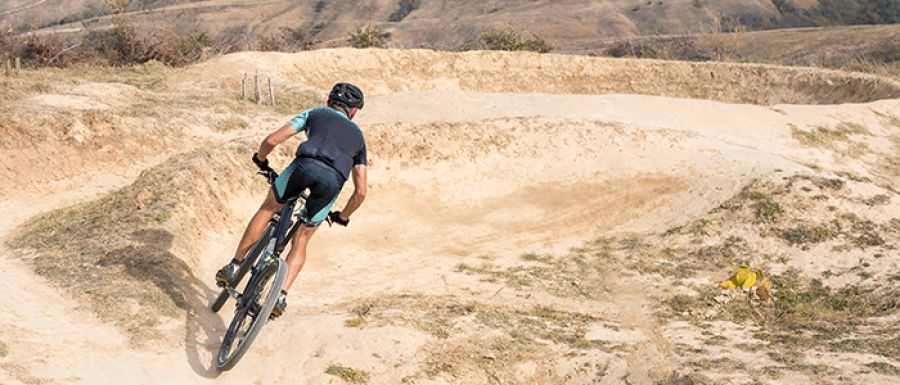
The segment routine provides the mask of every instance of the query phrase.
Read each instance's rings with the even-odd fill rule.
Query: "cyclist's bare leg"
[[[277,202],[274,195],[274,192],[270,189],[265,200],[257,212],[253,217],[247,226],[234,256],[237,261],[242,261],[249,250],[259,239],[263,234],[268,223],[274,215],[280,211],[283,205]]]
[[[305,263],[306,259],[307,246],[309,241],[319,227],[309,227],[301,224],[292,239],[292,246],[289,255],[287,256],[288,270],[288,274],[283,290],[288,291],[297,277],[302,268]]]

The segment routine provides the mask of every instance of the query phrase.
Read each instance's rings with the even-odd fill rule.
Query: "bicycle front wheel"
[[[256,277],[251,277],[250,282],[243,295],[247,299],[244,305],[237,308],[233,319],[225,335],[217,357],[217,366],[219,370],[228,370],[234,367],[246,352],[269,318],[286,279],[287,271],[286,263],[279,258],[273,258]]]

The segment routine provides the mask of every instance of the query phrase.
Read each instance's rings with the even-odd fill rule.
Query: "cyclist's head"
[[[333,108],[344,109],[349,114],[351,109],[362,109],[364,105],[364,96],[362,91],[356,86],[352,84],[343,82],[335,85],[334,86],[328,96],[328,106]]]

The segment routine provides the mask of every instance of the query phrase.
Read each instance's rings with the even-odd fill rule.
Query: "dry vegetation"
[[[186,311],[190,311],[208,294],[199,290],[204,287],[192,273],[193,269],[171,251],[176,235],[172,226],[166,225],[191,183],[183,175],[196,173],[188,160],[172,161],[145,172],[136,183],[96,201],[55,212],[36,218],[22,228],[22,235],[11,242],[10,246],[28,251],[24,256],[39,275],[73,295],[79,296],[100,317],[125,329],[137,344],[160,337],[156,329],[164,317],[176,318]]]
[[[705,339],[704,348],[678,342],[673,346],[695,383],[706,383],[704,378],[748,373],[763,382],[797,372],[825,382],[839,380],[842,373],[811,361],[814,354],[866,353],[878,358],[862,363],[857,370],[894,375],[898,367],[889,360],[900,353],[900,328],[888,321],[900,312],[896,285],[884,285],[900,272],[884,269],[900,243],[900,216],[880,223],[853,213],[872,205],[896,205],[897,194],[887,190],[873,197],[856,197],[847,186],[857,182],[834,177],[794,175],[768,181],[755,181],[705,216],[661,234],[635,234],[597,239],[562,255],[523,254],[519,261],[462,263],[456,270],[529,296],[545,293],[560,301],[609,301],[610,287],[650,280],[665,284],[649,291],[660,303],[658,321],[666,328],[680,328],[682,336],[696,333]],[[465,365],[463,357],[492,352],[490,362],[508,363],[593,349],[614,354],[631,351],[636,347],[579,339],[586,327],[605,320],[592,313],[561,312],[540,306],[533,309],[520,309],[449,298],[405,296],[369,301],[357,307],[348,326],[365,327],[386,322],[409,323],[445,341],[441,346],[440,360],[423,369],[430,375]],[[729,293],[714,287],[718,274],[740,265],[764,266],[776,287],[773,299],[763,300],[754,293]],[[805,253],[841,253],[851,251],[860,255],[860,264],[846,271],[828,268],[797,270],[794,259]],[[489,348],[465,339],[467,335],[505,330],[502,342],[516,345],[508,350]],[[753,331],[747,337],[753,342],[732,342],[733,335],[717,328],[720,322]],[[731,348],[744,353],[717,353]]]
[[[132,20],[128,8],[129,0],[106,0],[106,14],[110,15],[110,27],[91,30],[81,35],[43,34],[27,34],[15,36],[6,31],[0,32],[0,47],[5,57],[20,57],[26,67],[65,67],[79,64],[124,66],[157,61],[173,66],[181,66],[196,62],[204,57],[204,49],[210,46],[211,41],[206,32],[176,23],[147,30],[138,28]]]
[[[426,348],[429,355],[422,364],[421,375],[432,377],[442,375],[457,378],[483,377],[492,378],[514,378],[511,366],[523,362],[536,362],[543,368],[550,368],[555,358],[563,355],[582,356],[591,350],[604,346],[611,350],[621,349],[617,345],[584,338],[589,326],[602,320],[596,316],[584,313],[564,311],[541,305],[527,306],[504,306],[469,300],[463,300],[455,296],[432,296],[420,294],[401,294],[375,297],[357,303],[352,311],[356,316],[348,320],[347,327],[376,327],[388,324],[410,326],[430,334],[435,341]],[[537,376],[546,380],[558,380],[544,370],[537,371]]]
[[[511,51],[533,51],[542,53],[546,53],[552,51],[552,46],[545,41],[545,39],[536,34],[531,34],[521,33],[511,29],[500,30],[496,29],[486,29],[480,33],[476,41],[470,45],[472,49]]]
[[[178,237],[192,237],[193,226],[183,226],[188,221],[221,221],[228,215],[217,210],[205,210],[206,205],[220,205],[226,194],[217,187],[225,175],[234,175],[229,170],[241,167],[247,142],[237,141],[172,159],[156,167],[144,171],[135,183],[95,201],[56,211],[35,218],[20,228],[20,235],[9,242],[9,246],[20,250],[23,258],[34,267],[35,272],[87,305],[98,317],[122,328],[137,346],[149,341],[173,338],[160,333],[158,327],[168,319],[177,319],[206,306],[206,299],[212,295],[207,284],[193,274],[196,268],[186,262],[196,260],[188,254],[194,251],[183,246],[191,243]],[[253,183],[251,175],[238,174],[231,183],[237,185]]]
[[[862,72],[900,79],[900,44],[900,28],[896,25],[795,29],[732,33],[712,33],[684,35],[645,36],[623,39],[614,39],[596,43],[591,47],[582,51],[586,53],[622,57],[630,57],[673,60],[761,63],[829,68],[857,72]]]
[[[368,373],[349,367],[344,367],[339,364],[335,364],[327,368],[325,373],[327,374],[336,376],[347,382],[358,384],[366,383],[368,380]]]
[[[163,224],[171,218],[174,196],[159,175],[160,169],[148,171],[150,177],[100,200],[47,215],[35,220],[23,228],[23,235],[9,244],[13,247],[34,251],[26,257],[37,273],[70,293],[81,297],[100,318],[114,322],[132,334],[138,343],[153,335],[154,327],[160,323],[160,316],[176,317],[178,309],[187,310],[195,300],[205,294],[184,291],[198,286],[189,266],[169,251],[175,236]]]
[[[348,36],[348,41],[351,46],[355,48],[386,48],[390,35],[377,26],[368,24],[358,28]]]
[[[674,31],[642,30],[636,38],[616,39],[615,34],[594,37],[576,44],[573,37],[562,41],[558,37],[572,35],[547,26],[523,26],[532,32],[496,27],[510,22],[460,27],[452,42],[411,42],[402,40],[436,35],[422,32],[418,26],[412,32],[399,29],[413,15],[435,13],[431,5],[413,1],[376,5],[380,9],[384,7],[385,19],[362,18],[340,23],[357,27],[336,32],[334,15],[341,6],[317,2],[313,8],[315,17],[302,25],[277,25],[267,28],[244,25],[231,25],[224,30],[203,28],[189,16],[162,16],[151,23],[143,19],[150,17],[135,10],[166,6],[169,2],[141,3],[116,0],[101,8],[86,8],[55,22],[94,20],[84,32],[77,34],[10,34],[0,30],[0,47],[5,55],[22,57],[27,66],[126,65],[154,60],[176,66],[192,63],[213,55],[248,50],[291,52],[346,44],[358,48],[385,48],[390,41],[392,46],[437,47],[454,50],[527,50],[540,52],[557,51],[672,60],[750,62],[823,67],[870,73],[900,79],[896,26],[891,25],[898,17],[895,5],[868,1],[831,0],[818,2],[815,7],[795,7],[791,1],[776,1],[777,13],[730,9],[718,10],[719,5],[704,2],[676,3],[671,11],[655,3],[624,10],[623,15],[641,23],[653,20],[644,13],[655,15],[670,13],[686,22],[703,14],[722,16],[713,20],[700,20]],[[823,30],[780,30],[772,28],[829,26]],[[672,35],[667,33],[696,29],[697,24],[701,28],[688,35]],[[858,24],[888,24],[883,26],[859,27],[839,27]],[[500,17],[499,7],[487,13],[492,17]],[[561,29],[574,27],[552,22]]]

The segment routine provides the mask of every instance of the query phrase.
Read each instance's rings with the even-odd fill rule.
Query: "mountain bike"
[[[302,221],[299,210],[295,212],[295,207],[303,207],[307,198],[306,194],[301,194],[287,202],[279,213],[275,214],[267,226],[262,236],[250,250],[242,262],[237,278],[231,287],[226,285],[211,305],[211,309],[216,313],[220,310],[229,297],[236,300],[234,316],[225,334],[216,359],[217,369],[224,371],[233,368],[246,352],[269,318],[286,279],[287,271],[286,263],[280,256],[286,244],[293,236]],[[249,271],[250,277],[242,292],[235,289]],[[268,176],[270,185],[278,175],[272,171]]]

